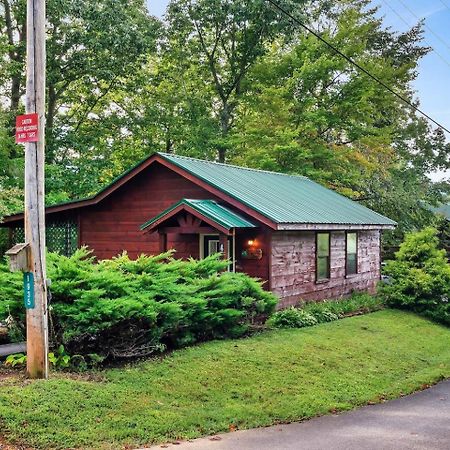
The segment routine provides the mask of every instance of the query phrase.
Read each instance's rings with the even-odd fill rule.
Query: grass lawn
[[[34,448],[88,448],[115,449],[199,436],[236,428],[247,428],[303,419],[409,393],[427,384],[450,376],[450,330],[414,315],[398,311],[386,310],[376,313],[342,320],[305,329],[268,332],[248,339],[214,342],[178,351],[163,359],[144,362],[127,368],[108,370],[100,373],[102,379],[90,381],[59,374],[53,375],[50,381],[25,381],[19,378],[7,378],[0,382],[0,432],[6,442],[24,444]]]

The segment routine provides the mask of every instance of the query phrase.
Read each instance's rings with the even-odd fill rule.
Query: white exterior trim
[[[350,230],[391,230],[395,229],[396,225],[376,225],[354,224],[318,224],[296,223],[281,223],[277,225],[277,230],[289,230],[293,231],[297,230],[302,231],[309,230],[313,231],[320,230],[343,230],[341,231]]]

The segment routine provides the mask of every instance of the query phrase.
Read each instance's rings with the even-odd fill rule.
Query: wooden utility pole
[[[26,319],[27,325],[27,373],[30,378],[48,378],[48,339],[47,304],[45,238],[44,171],[45,159],[44,155],[45,143],[45,79],[46,75],[45,22],[46,17],[45,8],[45,0],[27,0],[27,72],[26,95],[26,114],[38,113],[38,142],[26,142],[25,153],[25,241],[29,244],[28,265],[28,270],[32,275],[31,280],[34,284],[34,308],[27,309]]]

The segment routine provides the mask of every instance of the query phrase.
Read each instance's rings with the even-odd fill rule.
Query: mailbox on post
[[[19,243],[6,252],[6,254],[9,258],[9,265],[10,271],[15,272],[19,271],[26,272],[28,271],[29,263],[29,257],[28,259],[29,251],[29,243]]]

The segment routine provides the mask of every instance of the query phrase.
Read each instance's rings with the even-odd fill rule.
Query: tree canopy
[[[435,220],[428,206],[437,204],[449,190],[449,183],[432,183],[429,173],[450,168],[450,146],[442,130],[434,128],[391,93],[263,0],[171,0],[163,22],[148,14],[144,0],[48,0],[47,27],[47,66],[46,150],[47,198],[48,203],[92,194],[124,170],[152,152],[165,151],[307,176],[400,222],[394,238],[398,239],[405,231],[428,225]],[[320,35],[416,105],[420,102],[411,84],[417,76],[420,59],[431,49],[424,46],[422,22],[402,34],[385,27],[368,0],[313,1],[305,0],[285,0],[282,6],[318,31]],[[13,143],[14,117],[23,111],[26,29],[24,0],[0,0],[0,217],[17,209],[21,203],[23,180],[23,149]]]

